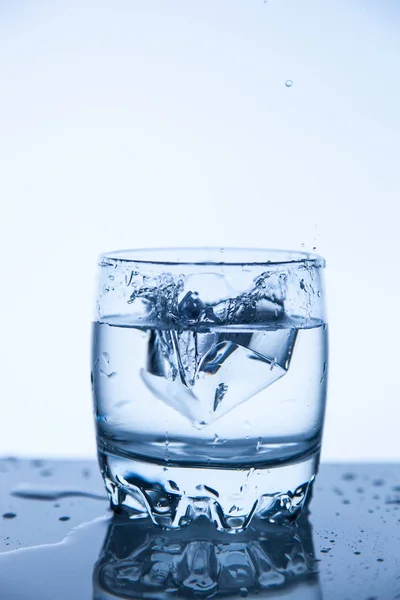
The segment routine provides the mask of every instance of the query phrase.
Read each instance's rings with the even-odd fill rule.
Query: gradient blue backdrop
[[[323,456],[328,459],[400,459],[399,428],[400,411],[399,320],[400,278],[399,274],[400,4],[389,0],[113,0],[68,0],[0,0],[0,189],[1,322],[0,339],[1,415],[0,453],[40,455],[94,455],[89,377],[89,350],[96,256],[100,251],[126,247],[174,245],[229,245],[308,249],[315,248],[328,259],[327,288],[331,336],[331,374]]]

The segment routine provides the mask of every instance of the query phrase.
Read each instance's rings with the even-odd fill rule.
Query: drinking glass
[[[244,530],[255,516],[275,524],[293,521],[307,503],[318,466],[327,387],[327,334],[322,277],[325,261],[318,255],[302,252],[275,250],[191,248],[117,251],[100,255],[96,310],[93,328],[92,381],[99,462],[112,507],[134,518],[148,515],[155,524],[176,529],[202,516],[213,522],[218,529],[232,532]]]

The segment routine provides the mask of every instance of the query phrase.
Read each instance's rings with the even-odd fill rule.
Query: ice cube
[[[288,370],[290,361],[297,335],[297,329],[293,328],[279,328],[274,330],[266,330],[256,331],[252,333],[251,338],[245,345],[251,350],[259,354],[269,361],[275,361],[283,370]]]
[[[276,381],[286,373],[285,369],[275,362],[274,358],[268,358],[250,349],[230,341],[225,340],[212,349],[202,357],[192,391],[201,402],[196,407],[196,415],[192,415],[198,423],[202,422],[207,424],[212,422],[238,405],[247,400]]]
[[[296,335],[295,330],[283,330],[272,331],[225,333],[172,332],[170,338],[164,338],[162,343],[151,334],[152,349],[147,364],[147,370],[142,370],[142,379],[156,396],[177,410],[191,421],[194,426],[200,428],[212,422],[238,405],[247,400],[279,379],[286,373]],[[166,359],[164,345],[165,339],[170,339],[173,358]],[[156,332],[155,337],[160,336],[160,332]]]
[[[287,373],[297,334],[297,329],[283,326],[286,322],[283,303],[286,291],[286,280],[279,274],[265,274],[257,279],[253,290],[235,298],[228,298],[213,305],[206,305],[196,292],[188,291],[176,306],[173,315],[171,311],[172,301],[168,307],[168,314],[174,317],[174,328],[154,331],[150,334],[146,369],[142,370],[142,379],[156,396],[188,418],[194,426],[201,427],[210,423],[275,382]],[[245,327],[255,323],[262,323],[266,328],[240,331],[228,330],[217,330],[216,325],[239,324]],[[198,328],[206,323],[212,323],[207,331]],[[170,293],[170,297],[177,298],[176,286]]]
[[[195,395],[190,389],[183,384],[179,378],[173,380],[169,380],[163,377],[152,374],[143,368],[140,373],[143,381],[154,395],[168,405],[175,409],[181,414],[187,418],[196,426],[197,424],[197,419],[201,412],[199,405],[201,401]],[[200,428],[203,425],[199,423]]]
[[[186,323],[194,323],[199,321],[201,317],[205,310],[205,305],[199,297],[198,293],[196,292],[189,291],[184,297],[181,301],[178,306],[178,313],[180,320]]]
[[[214,347],[218,340],[218,333],[213,331],[197,332],[193,330],[155,330],[150,332],[149,336],[147,354],[146,369],[149,374],[165,379],[169,381],[174,381],[178,378],[180,384],[189,389],[194,385],[196,374],[201,357]]]

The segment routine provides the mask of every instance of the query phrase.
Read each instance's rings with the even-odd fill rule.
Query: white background
[[[0,252],[1,266],[0,315],[0,454],[86,456],[95,454],[89,375],[90,325],[94,295],[96,257],[99,252],[116,248],[173,245],[260,246],[311,250],[314,246],[327,260],[327,291],[331,339],[330,383],[323,452],[325,460],[400,459],[399,274],[400,6],[396,0],[127,0],[67,0],[0,0]]]

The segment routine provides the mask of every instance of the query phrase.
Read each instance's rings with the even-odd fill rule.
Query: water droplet
[[[223,253],[224,253],[224,248],[220,248],[220,252]]]
[[[2,515],[4,519],[12,519],[16,517],[17,516],[16,514],[11,512],[7,512]]]
[[[109,280],[113,281],[114,280],[114,276],[110,274],[108,277]]]
[[[359,551],[354,551],[354,555],[361,555],[361,552]]]
[[[40,471],[40,475],[43,477],[49,477],[53,475],[53,473],[51,469],[43,469]]]
[[[301,243],[301,247],[304,248],[305,247],[305,243]]]
[[[239,593],[240,591],[240,596],[244,598],[248,596],[248,592],[247,588],[243,587],[244,588],[240,588]],[[264,1],[265,3],[265,0]]]
[[[384,562],[384,559],[383,558],[379,558],[378,557],[377,562]]]
[[[286,87],[290,88],[291,86],[292,88],[293,82],[293,81],[289,79],[285,82]]]
[[[218,442],[220,438],[219,437],[217,433],[214,434],[214,438],[213,442],[214,444]]]
[[[383,486],[385,482],[384,481],[383,479],[376,479],[372,481],[372,485],[378,487]]]
[[[65,521],[71,520],[69,519],[71,518],[67,516],[63,516],[59,518],[59,520],[64,522]]]
[[[323,548],[319,551],[322,553],[329,553],[331,549],[331,547],[325,547],[327,548]]]

